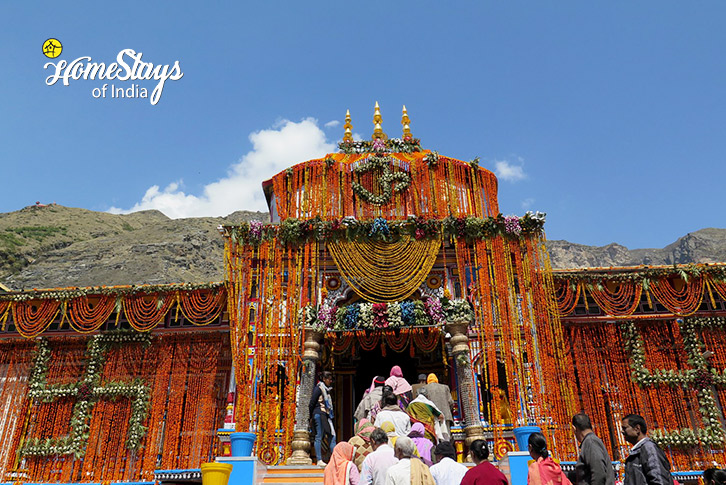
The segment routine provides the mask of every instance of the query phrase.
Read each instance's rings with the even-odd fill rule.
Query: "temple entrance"
[[[354,424],[353,414],[365,392],[370,386],[375,376],[389,377],[391,368],[396,365],[401,367],[404,377],[412,385],[417,383],[419,374],[435,373],[441,382],[449,383],[450,374],[454,373],[453,368],[445,366],[443,359],[441,343],[438,343],[432,351],[426,352],[415,348],[413,358],[408,347],[403,352],[396,352],[388,348],[384,357],[379,345],[373,350],[367,351],[362,349],[358,346],[354,351],[332,356],[331,366],[335,375],[336,417],[335,423],[338,440],[346,440],[353,436]]]

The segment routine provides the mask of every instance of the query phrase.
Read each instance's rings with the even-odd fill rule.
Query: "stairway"
[[[267,467],[267,471],[262,481],[263,484],[288,485],[298,484],[302,483],[306,485],[311,484],[323,484],[323,472],[324,468],[312,465],[307,466],[271,466]]]

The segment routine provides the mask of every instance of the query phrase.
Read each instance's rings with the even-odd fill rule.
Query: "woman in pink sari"
[[[403,376],[400,366],[396,366],[391,367],[390,376],[387,380],[386,378],[385,384],[391,386],[394,392],[399,398],[399,403],[403,409],[410,403],[413,398],[412,393],[412,387]]]
[[[534,433],[529,436],[528,443],[528,450],[531,456],[535,461],[529,466],[528,479],[528,485],[572,485],[570,481],[563,472],[559,464],[554,461],[549,455],[545,437],[540,433]]]

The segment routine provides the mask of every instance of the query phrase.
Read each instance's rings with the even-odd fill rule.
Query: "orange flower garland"
[[[11,308],[13,321],[17,330],[23,337],[32,338],[40,334],[48,328],[55,318],[60,309],[61,301],[49,300],[32,300],[30,301],[14,302]]]
[[[155,338],[149,348],[133,345],[109,351],[103,371],[102,382],[115,381],[125,382],[139,378],[146,380],[153,387],[147,434],[143,438],[141,450],[133,454],[125,447],[126,433],[130,416],[130,400],[123,398],[116,401],[104,399],[98,401],[94,407],[90,424],[89,439],[83,459],[76,459],[71,455],[56,457],[28,457],[20,461],[16,460],[17,451],[26,439],[58,437],[68,434],[74,399],[68,398],[33,406],[28,413],[27,384],[22,378],[0,384],[0,403],[6,403],[17,419],[15,426],[2,428],[9,432],[4,441],[11,444],[0,452],[0,472],[3,476],[23,465],[28,482],[93,482],[153,480],[159,454],[164,451],[163,460],[177,468],[194,468],[213,458],[215,431],[220,425],[226,397],[220,390],[225,388],[230,368],[226,349],[229,344],[224,334],[182,334]],[[75,383],[84,372],[85,341],[77,338],[54,338],[50,340],[52,353],[47,374],[48,384]],[[34,345],[16,340],[9,344],[0,344],[0,366],[13,365],[28,378]]]
[[[87,296],[71,299],[68,304],[68,315],[72,328],[81,333],[89,333],[95,331],[108,320],[115,307],[116,298],[111,295],[100,295],[94,303]]]
[[[138,331],[149,331],[161,322],[168,312],[175,301],[172,295],[165,295],[161,297],[154,295],[139,294],[128,296],[123,299],[123,303],[124,313],[131,327]]]
[[[205,325],[218,318],[224,306],[224,300],[226,296],[224,289],[220,287],[215,290],[198,290],[187,292],[180,292],[179,297],[180,305],[185,318],[196,325]]]
[[[272,184],[277,212],[281,220],[291,217],[300,218],[310,218],[318,216],[326,220],[351,215],[361,219],[380,217],[390,219],[404,219],[411,213],[427,217],[460,217],[473,216],[477,217],[496,216],[499,211],[496,198],[497,182],[493,173],[468,163],[441,156],[436,163],[429,164],[424,158],[431,152],[424,152],[387,154],[393,158],[392,171],[407,173],[411,178],[411,184],[408,189],[393,196],[389,202],[380,206],[366,203],[355,195],[351,189],[353,182],[357,182],[376,195],[380,194],[378,175],[374,170],[358,175],[353,171],[369,155],[353,154],[331,154],[322,159],[311,160],[294,166],[272,178]]]
[[[639,305],[642,291],[642,287],[631,281],[615,285],[615,291],[610,291],[608,284],[603,284],[602,289],[594,288],[590,289],[590,293],[597,305],[610,315],[631,315]]]
[[[660,279],[653,282],[651,286],[651,290],[654,296],[671,312],[677,315],[682,316],[690,315],[697,310],[703,298],[704,284],[704,278],[698,277],[684,283],[680,291],[676,290],[667,279]]]

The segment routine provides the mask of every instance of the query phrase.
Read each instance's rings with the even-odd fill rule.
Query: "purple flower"
[[[323,324],[325,328],[333,328],[335,322],[335,318],[337,311],[337,306],[330,307],[324,304],[320,309],[318,315],[319,320]]]
[[[427,312],[432,319],[436,323],[442,323],[445,319],[441,302],[438,298],[428,298],[426,301],[426,308]]]
[[[519,218],[516,216],[510,215],[512,216],[506,216],[504,220],[505,220],[505,229],[507,233],[517,235],[521,234],[522,230]]]
[[[385,150],[385,143],[381,138],[374,140],[372,149],[377,152]]]
[[[262,233],[263,223],[258,220],[252,220],[249,224],[249,233],[251,238],[257,239],[261,239]]]

